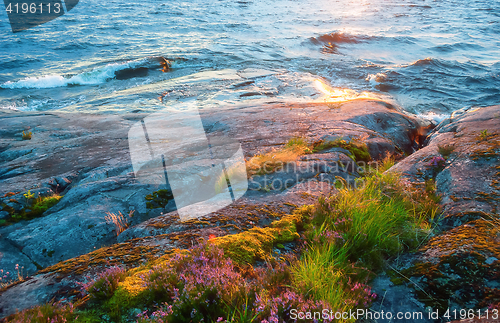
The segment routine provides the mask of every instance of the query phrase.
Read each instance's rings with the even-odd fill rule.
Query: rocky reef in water
[[[356,208],[341,203],[340,198],[359,200],[360,206],[392,214],[401,213],[401,220],[396,218],[387,236],[401,235],[401,239],[387,240],[379,231],[354,247],[342,262],[343,277],[337,284],[345,289],[343,299],[350,307],[397,312],[423,312],[425,321],[434,322],[427,313],[438,310],[441,316],[448,310],[498,311],[500,301],[500,222],[498,213],[500,169],[500,105],[456,114],[435,127],[427,121],[404,113],[385,103],[371,100],[355,100],[343,103],[280,104],[233,109],[200,111],[204,126],[209,132],[231,137],[240,142],[247,162],[249,186],[245,196],[229,206],[197,219],[180,221],[169,185],[143,185],[135,179],[130,157],[127,135],[131,126],[147,116],[139,112],[122,115],[0,112],[0,269],[4,269],[0,295],[0,316],[5,321],[22,322],[33,311],[49,317],[56,315],[80,322],[164,322],[152,318],[161,310],[170,321],[185,321],[184,317],[239,321],[244,314],[259,321],[276,316],[281,320],[291,320],[291,308],[314,309],[333,306],[331,299],[321,299],[319,289],[303,285],[299,279],[305,256],[326,246],[350,246],[347,241],[360,241],[360,235],[351,236]],[[153,284],[155,280],[148,272],[158,272],[158,277],[175,277],[172,266],[198,275],[201,267],[224,273],[217,281],[233,281],[234,295],[201,289],[185,274],[183,286],[189,286],[211,301],[224,301],[221,312],[188,301],[172,291],[183,289],[169,280],[164,290]],[[103,297],[91,285],[104,276],[116,279],[116,284]],[[173,300],[187,307],[198,307],[199,312],[186,314],[186,308],[172,308]],[[365,183],[373,184],[377,192],[367,192]],[[337,277],[330,267],[322,276]],[[397,161],[389,170],[384,170],[390,159]],[[111,215],[122,218],[120,223],[110,220]],[[396,207],[388,202],[387,197],[401,204]],[[380,238],[380,251],[372,242]],[[352,195],[358,190],[369,197]],[[376,230],[389,230],[380,224]],[[448,316],[448,321],[462,319]]]

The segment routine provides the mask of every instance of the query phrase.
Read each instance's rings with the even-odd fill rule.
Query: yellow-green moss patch
[[[224,236],[214,239],[213,243],[223,248],[226,254],[236,262],[241,264],[252,263],[257,260],[266,259],[275,244],[290,242],[299,237],[298,231],[301,227],[305,218],[312,211],[312,206],[309,205],[296,209],[293,213],[271,223],[270,227],[262,228],[254,228],[237,234]]]

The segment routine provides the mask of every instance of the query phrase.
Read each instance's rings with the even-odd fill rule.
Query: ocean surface
[[[500,1],[464,0],[231,0],[205,1],[113,0],[107,1],[81,0],[77,6],[62,17],[23,32],[12,34],[5,10],[0,15],[0,108],[28,111],[47,111],[54,110],[109,113],[140,111],[153,111],[166,108],[233,106],[284,102],[336,100],[360,96],[380,98],[389,101],[407,111],[440,120],[459,108],[500,104]],[[161,63],[164,58],[171,62],[171,69],[163,69]]]

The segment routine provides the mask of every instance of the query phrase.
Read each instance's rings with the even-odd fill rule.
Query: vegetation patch
[[[356,140],[345,140],[340,138],[335,140],[327,141],[319,141],[312,143],[308,143],[306,139],[298,137],[294,137],[287,142],[283,147],[274,150],[267,153],[257,155],[251,158],[247,163],[247,172],[249,176],[269,174],[283,168],[288,163],[295,162],[300,155],[315,153],[332,148],[337,147],[347,150],[351,158],[356,161],[362,161],[367,162],[371,160],[366,144]]]
[[[438,145],[438,152],[444,159],[448,159],[455,149],[455,146],[453,145]]]
[[[247,172],[248,176],[269,174],[275,171],[279,168],[283,168],[286,163],[295,162],[299,156],[313,152],[304,138],[292,138],[282,147],[266,153],[257,155],[251,158],[247,163]]]
[[[88,267],[102,267],[119,266],[123,262],[138,264],[146,256],[150,257],[149,261],[129,270],[108,269],[94,279],[83,289],[88,303],[74,311],[79,315],[73,322],[131,322],[253,322],[290,320],[291,309],[314,312],[329,309],[336,311],[369,307],[375,296],[368,285],[369,279],[383,267],[384,260],[405,250],[416,247],[424,241],[430,229],[427,221],[436,215],[438,208],[433,199],[424,191],[399,180],[399,175],[370,171],[363,185],[353,188],[342,188],[335,197],[320,199],[316,205],[306,205],[280,217],[268,226],[221,237],[212,236],[209,241],[202,241],[186,250],[172,250],[158,258],[160,250],[150,247],[122,244],[102,249],[48,268],[41,272],[81,273]],[[285,251],[293,240],[300,247],[292,252]],[[310,322],[314,317],[307,317],[296,322]],[[354,322],[346,318],[345,322]]]
[[[150,194],[145,197],[146,201],[146,206],[148,209],[161,208],[165,208],[169,201],[173,199],[173,195],[171,190],[163,189],[164,190],[159,190],[154,192]]]
[[[19,313],[8,318],[7,317],[8,322],[17,323],[24,323],[28,322],[32,323],[61,322],[73,322],[76,317],[75,312],[75,307],[70,303],[64,304],[60,302],[54,303],[47,303]]]
[[[377,173],[366,178],[363,186],[357,189],[342,188],[337,195],[328,199],[321,199],[313,212],[313,216],[305,232],[307,247],[300,261],[294,265],[294,284],[304,293],[310,293],[317,299],[325,300],[334,308],[341,310],[348,310],[358,306],[366,306],[371,300],[371,293],[363,288],[354,288],[366,283],[375,271],[382,269],[385,259],[412,248],[418,247],[426,238],[430,230],[428,220],[432,220],[439,211],[438,205],[429,194],[399,180],[399,176],[392,173]],[[345,302],[353,299],[355,303]]]
[[[371,160],[371,156],[370,155],[366,144],[356,140],[352,140],[352,139],[348,141],[341,138],[329,141],[320,141],[313,143],[312,148],[314,152],[318,152],[324,150],[330,149],[336,147],[342,148],[349,151],[351,158],[356,161],[362,161],[367,162]]]
[[[15,211],[13,208],[6,205],[3,206],[3,210],[9,212],[9,218],[5,219],[0,225],[9,225],[21,221],[25,220],[29,220],[40,217],[49,209],[58,203],[62,196],[54,194],[54,195],[43,197],[41,196],[35,199],[33,194],[29,191],[24,195],[26,199],[26,206],[19,211]],[[18,203],[15,199],[12,203]]]
[[[64,275],[80,275],[87,271],[91,267],[119,266],[122,265],[136,266],[145,261],[155,259],[161,254],[167,253],[170,251],[161,250],[164,248],[157,246],[141,245],[145,238],[137,238],[127,242],[115,244],[111,246],[101,248],[84,255],[67,260],[40,270],[39,273],[56,273]],[[156,238],[161,238],[161,235]]]
[[[114,266],[107,269],[103,273],[98,274],[96,278],[85,284],[83,284],[83,288],[90,297],[90,299],[105,300],[111,298],[118,287],[119,282],[123,281],[126,277],[126,270],[122,267]]]
[[[236,234],[223,236],[214,240],[214,244],[218,245],[224,250],[227,255],[237,263],[244,264],[249,264],[253,263],[257,260],[264,260],[268,259],[272,248],[276,245],[296,240],[299,236],[298,232],[303,225],[306,218],[310,211],[311,206],[304,206],[295,210],[292,215],[286,215],[279,220],[273,222],[269,227],[263,228],[255,228]]]
[[[22,139],[25,140],[31,140],[32,136],[32,132],[30,131],[26,131],[28,132],[23,131],[22,135]]]

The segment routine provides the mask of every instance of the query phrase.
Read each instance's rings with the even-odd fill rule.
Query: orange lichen
[[[431,239],[420,251],[422,252],[421,261],[404,271],[404,275],[420,277],[419,285],[421,289],[415,291],[422,302],[435,308],[446,309],[450,299],[463,305],[473,297],[478,307],[490,295],[486,283],[491,280],[497,278],[500,267],[500,228],[491,221],[481,218],[460,226]]]

